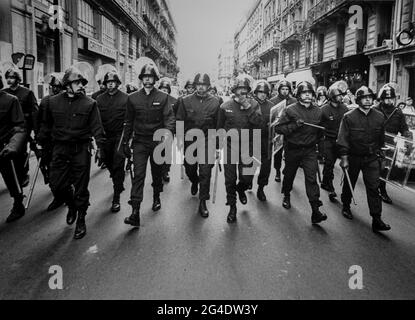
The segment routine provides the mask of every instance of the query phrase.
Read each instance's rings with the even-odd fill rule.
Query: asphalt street
[[[351,222],[342,216],[340,203],[330,203],[326,192],[322,190],[323,210],[328,216],[328,220],[320,226],[312,226],[310,210],[305,192],[303,173],[299,172],[292,195],[293,208],[288,211],[282,207],[281,186],[272,180],[266,190],[268,201],[261,204],[256,198],[256,184],[248,196],[249,202],[245,207],[238,203],[238,221],[234,226],[226,223],[228,209],[225,205],[224,177],[220,175],[216,205],[209,202],[210,218],[204,219],[197,214],[198,198],[191,196],[189,180],[180,180],[180,165],[172,166],[171,180],[162,194],[162,210],[157,213],[151,211],[152,192],[149,173],[147,177],[140,229],[134,229],[124,224],[124,218],[130,214],[129,200],[130,180],[127,176],[126,191],[122,195],[122,211],[116,214],[111,213],[112,187],[108,172],[99,169],[94,165],[91,174],[91,205],[87,219],[88,235],[82,240],[73,240],[74,226],[66,226],[66,207],[50,212],[44,211],[53,197],[40,176],[35,190],[32,203],[25,217],[11,225],[5,224],[12,202],[2,180],[0,182],[0,299],[264,299],[415,299],[415,207],[414,194],[390,186],[388,190],[395,205],[384,205],[384,220],[392,226],[392,230],[382,235],[373,234],[363,184],[360,178],[356,190],[357,206],[352,208],[356,218]],[[363,273],[363,290],[353,290],[349,288],[350,266],[361,266]],[[63,273],[63,290],[50,290],[50,266],[61,266]],[[335,186],[340,193],[340,171],[337,167]],[[35,160],[31,158],[31,177],[35,166]]]

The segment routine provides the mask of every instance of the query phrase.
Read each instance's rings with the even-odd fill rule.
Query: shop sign
[[[89,39],[88,40],[88,50],[116,60],[117,58],[117,50],[107,47],[100,43],[96,41]]]

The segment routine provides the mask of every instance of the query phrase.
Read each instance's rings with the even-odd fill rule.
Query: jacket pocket
[[[66,113],[62,112],[53,111],[52,114],[53,116],[54,126],[58,128],[66,126],[65,125],[65,114]]]
[[[148,122],[153,124],[161,122],[163,119],[163,108],[161,107],[154,107],[154,106],[149,110],[148,111]]]
[[[77,112],[72,114],[71,124],[73,129],[83,129],[87,126],[89,114],[85,112]]]

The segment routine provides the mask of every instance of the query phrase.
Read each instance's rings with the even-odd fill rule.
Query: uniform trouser
[[[125,158],[120,155],[117,151],[118,145],[120,141],[120,137],[111,137],[113,138],[108,138],[106,143],[104,147],[105,157],[105,163],[110,173],[113,183],[114,193],[119,194],[124,191],[125,169]]]
[[[306,193],[311,205],[315,205],[320,204],[320,189],[317,182],[317,175],[318,165],[316,147],[312,146],[313,147],[299,148],[297,149],[285,148],[285,160],[284,177],[282,187],[282,193],[285,195],[289,195],[292,190],[294,181],[298,168],[301,166],[304,172]]]
[[[378,159],[368,158],[360,156],[351,156],[349,158],[349,168],[348,170],[353,190],[354,189],[360,172],[361,170],[363,174],[363,179],[366,189],[367,199],[371,217],[380,217],[382,212],[382,201],[378,191],[380,178],[380,165]],[[350,206],[352,195],[346,178],[343,183],[343,189],[341,199],[344,206],[349,208]]]
[[[17,176],[14,175],[12,168],[11,159],[1,159],[0,162],[0,172],[3,178],[5,184],[9,191],[10,195],[10,196],[14,198],[19,196],[22,195],[20,187]]]
[[[274,169],[277,171],[281,171],[283,155],[283,148],[281,148],[274,156]]]
[[[166,158],[168,159],[166,164],[163,165],[162,173],[164,177],[167,173],[168,175],[171,169],[172,158],[172,154],[170,153],[168,153]],[[161,156],[164,157],[166,156],[166,150],[163,150]],[[174,142],[172,142],[172,148],[176,147],[175,146]]]
[[[153,182],[152,184],[154,195],[158,195],[163,191],[162,172],[163,164],[157,164],[154,160],[154,150],[159,142],[153,142],[152,137],[145,140],[135,141],[133,144],[133,155],[134,177],[132,182],[131,197],[130,203],[133,208],[138,208],[143,200],[143,194],[148,160],[150,159],[151,173]]]
[[[90,179],[91,159],[91,153],[89,145],[89,142],[75,144],[73,143],[55,143],[53,149],[52,160],[50,168],[50,186],[55,198],[65,201],[69,207],[73,207],[80,211],[86,212],[90,204],[89,201],[90,194],[88,188]]]
[[[328,184],[332,183],[334,178],[334,174],[333,172],[336,161],[338,157],[338,148],[336,142],[336,140],[332,139],[327,139],[323,142],[324,144],[323,153],[325,160],[325,162],[323,170],[323,182],[324,184]]]
[[[260,172],[258,178],[258,186],[261,187],[267,186],[269,182],[269,179],[271,171],[271,165],[272,159],[268,154],[268,137],[262,137],[261,152],[261,161]]]
[[[203,161],[201,161],[191,164],[188,161],[185,156],[184,163],[185,171],[191,183],[199,183],[200,187],[199,194],[199,200],[210,200],[210,189],[212,170],[214,166],[215,157],[214,154],[209,154],[208,146],[208,142],[206,140],[205,145],[205,159],[204,163],[199,163]],[[186,142],[185,147],[185,151],[189,147],[191,143]],[[199,154],[198,156],[197,152],[193,154],[198,160]]]
[[[15,165],[16,171],[20,184],[22,184],[29,172],[29,162],[28,160],[29,154],[26,150],[23,152],[18,154],[15,158]],[[24,143],[25,147],[27,146],[27,143]]]

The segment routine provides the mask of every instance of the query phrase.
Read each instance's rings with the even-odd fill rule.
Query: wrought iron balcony
[[[302,34],[303,30],[304,22],[305,21],[299,20],[292,22],[286,29],[282,30],[280,39],[281,43],[282,44],[286,44],[287,42],[294,41],[299,41],[298,37]]]
[[[342,4],[348,1],[349,0],[321,0],[315,4],[310,10],[308,14],[308,18],[311,19],[311,23],[315,22],[317,20],[333,10],[333,14],[336,10],[334,9],[339,9]]]

